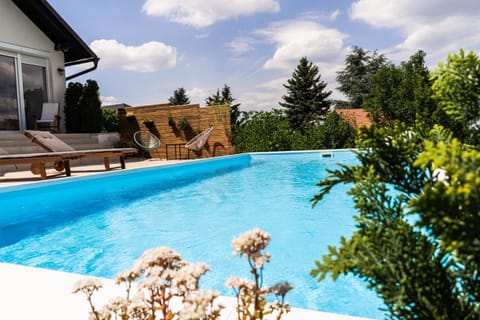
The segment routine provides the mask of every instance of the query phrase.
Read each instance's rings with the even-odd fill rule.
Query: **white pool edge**
[[[0,305],[0,319],[14,319],[25,320],[38,319],[61,320],[67,319],[72,320],[88,320],[89,306],[83,294],[72,294],[73,283],[85,277],[84,275],[5,263],[0,263]],[[285,315],[282,319],[289,320],[299,319],[306,320],[367,320],[367,318],[356,317],[296,308],[292,308],[291,312]],[[123,290],[115,284],[113,280],[102,279],[103,289],[95,295],[94,302],[99,306],[106,304],[111,298],[123,295]],[[226,307],[222,312],[221,320],[237,320],[233,298],[221,296],[218,301]]]

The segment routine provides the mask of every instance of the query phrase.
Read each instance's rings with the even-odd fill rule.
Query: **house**
[[[354,108],[356,109],[335,109],[335,112],[341,116],[344,120],[348,121],[353,128],[357,130],[361,127],[364,126],[368,127],[371,125],[371,121],[369,115],[369,113],[363,109],[359,108]]]
[[[46,0],[0,0],[0,133],[14,133],[33,128],[35,123],[34,116],[40,116],[43,102],[60,102],[60,111],[63,111],[64,94],[66,86],[66,81],[96,69],[99,59],[88,46],[49,4]],[[79,65],[80,71],[66,77],[65,68]]]

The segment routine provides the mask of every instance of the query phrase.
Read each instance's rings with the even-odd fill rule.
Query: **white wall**
[[[0,51],[42,58],[47,60],[47,84],[49,89],[48,96],[50,102],[59,102],[63,111],[64,94],[65,90],[65,76],[58,73],[57,68],[64,68],[64,57],[62,52],[54,50],[54,43],[24,15],[22,11],[10,0],[0,0]]]

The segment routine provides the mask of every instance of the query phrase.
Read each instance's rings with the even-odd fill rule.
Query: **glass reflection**
[[[18,109],[17,90],[16,81],[15,62],[14,58],[0,55],[0,130],[19,130],[19,118]]]
[[[46,90],[45,67],[26,64],[22,64],[22,72],[24,96],[25,109],[26,125],[27,129],[35,129],[35,119],[40,118],[42,110],[42,103],[46,101]]]

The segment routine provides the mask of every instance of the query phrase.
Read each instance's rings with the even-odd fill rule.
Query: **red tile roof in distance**
[[[335,109],[336,112],[347,121],[356,129],[361,128],[359,127],[365,126],[367,127],[371,125],[371,121],[369,117],[369,113],[363,109],[359,108],[355,108],[357,109]]]

